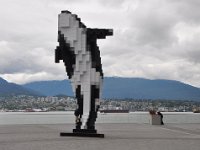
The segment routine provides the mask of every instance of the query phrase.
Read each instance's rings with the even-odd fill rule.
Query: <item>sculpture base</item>
[[[104,134],[98,134],[96,130],[82,129],[73,129],[73,133],[66,133],[62,132],[61,131],[60,136],[71,136],[86,137],[95,137],[104,138]]]

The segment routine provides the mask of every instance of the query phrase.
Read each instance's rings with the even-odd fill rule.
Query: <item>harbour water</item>
[[[0,125],[24,124],[73,124],[75,119],[74,114],[73,112],[0,112]],[[132,112],[128,113],[118,113],[98,114],[97,123],[149,123],[150,117],[149,113],[147,112]],[[163,114],[164,116],[163,121],[164,119],[164,123],[178,123],[176,124],[185,123],[200,123],[200,113],[186,112],[164,112]]]

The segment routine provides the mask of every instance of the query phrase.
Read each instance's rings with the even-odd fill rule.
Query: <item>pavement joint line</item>
[[[174,129],[172,129],[165,127],[161,127],[162,129],[172,131],[172,132],[183,133],[189,135],[194,135],[195,136],[200,134],[191,133],[184,131],[180,130],[182,131],[178,130],[178,128]]]

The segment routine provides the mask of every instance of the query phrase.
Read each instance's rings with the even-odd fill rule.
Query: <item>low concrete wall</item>
[[[161,116],[160,115],[154,114],[155,115],[150,115],[150,124],[153,125],[161,125]]]

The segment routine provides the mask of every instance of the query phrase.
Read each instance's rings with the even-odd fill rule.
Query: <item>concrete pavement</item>
[[[69,124],[61,124],[55,125],[0,125],[0,150],[105,150],[169,150],[200,150],[200,124],[169,124],[162,126],[153,125],[145,124],[98,124],[97,129],[99,133],[105,133],[105,139],[97,138],[71,137],[60,137],[59,134],[61,132],[71,132],[74,126],[75,125]]]

